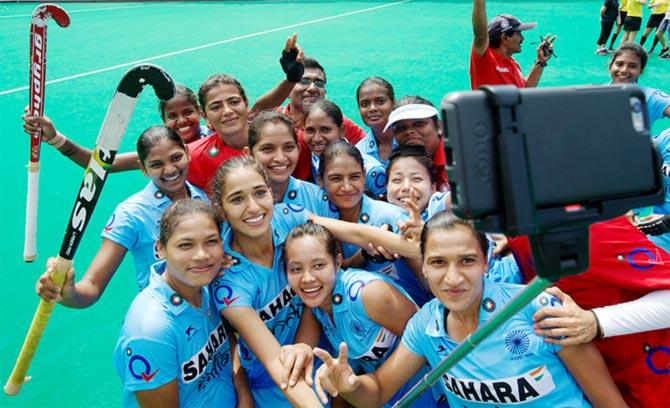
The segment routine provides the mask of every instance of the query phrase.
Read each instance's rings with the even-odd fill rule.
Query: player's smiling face
[[[420,212],[426,209],[431,195],[435,192],[435,184],[431,182],[431,177],[427,169],[414,158],[410,157],[405,157],[394,161],[393,165],[389,170],[389,176],[387,186],[387,201],[408,210],[406,202],[410,199],[411,190],[414,189]]]
[[[151,147],[145,159],[141,164],[141,169],[146,176],[150,178],[159,190],[172,199],[174,197],[182,195],[185,191],[185,183],[188,173],[189,155],[182,147],[171,141],[166,138],[162,138]]]
[[[191,103],[185,95],[178,95],[166,102],[164,110],[164,120],[165,126],[172,129],[187,143],[196,140],[200,134],[200,116],[198,112],[198,108]]]
[[[298,146],[286,125],[282,122],[273,123],[271,122],[264,125],[260,131],[259,141],[254,146],[252,150],[252,155],[263,167],[266,171],[270,180],[274,183],[287,183],[297,164],[299,154],[299,150]]]
[[[639,57],[634,52],[625,51],[620,54],[611,62],[609,67],[611,78],[613,83],[636,83],[642,72],[641,62]]]
[[[392,128],[394,136],[399,144],[404,145],[412,145],[423,146],[430,155],[433,155],[439,145],[440,137],[440,125],[436,125],[435,121],[431,118],[419,118],[415,119],[407,119],[401,120],[393,124]]]
[[[176,222],[172,232],[165,246],[159,242],[157,246],[159,256],[167,261],[167,266],[165,278],[176,291],[182,295],[189,293],[189,289],[197,288],[208,285],[217,274],[221,266],[224,254],[218,227],[210,216],[200,213],[183,216]]]
[[[339,128],[330,116],[326,112],[321,109],[315,109],[309,113],[305,120],[304,136],[305,142],[313,153],[319,157],[328,145],[342,138],[343,128]]]
[[[330,309],[332,293],[334,288],[336,274],[340,266],[339,260],[335,260],[328,251],[323,240],[313,235],[304,235],[298,238],[293,239],[287,247],[285,252],[286,262],[286,270],[289,283],[295,292],[308,307],[320,307],[329,311]]]
[[[482,278],[487,268],[486,257],[481,248],[474,233],[467,226],[457,225],[452,230],[438,229],[428,235],[424,249],[422,269],[432,292],[449,311],[457,314],[470,313],[478,310],[483,290]]]
[[[358,106],[360,115],[365,124],[371,128],[375,128],[382,130],[388,121],[389,116],[393,109],[394,101],[389,97],[388,90],[382,86],[377,84],[372,84],[361,87],[358,97]]]
[[[228,222],[236,235],[243,235],[249,238],[261,238],[270,231],[273,212],[273,198],[269,187],[262,176],[252,168],[244,167],[229,173],[225,176],[224,186],[221,196],[220,208],[222,214]]]
[[[248,108],[247,103],[237,87],[231,84],[222,84],[213,88],[206,93],[204,112],[207,123],[226,141],[226,137],[234,138],[238,138],[242,135],[247,138],[247,126]]]

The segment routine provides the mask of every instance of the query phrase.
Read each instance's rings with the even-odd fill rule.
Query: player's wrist
[[[547,66],[548,65],[547,61],[543,61],[539,59],[537,59],[534,64],[536,67],[543,68]]]

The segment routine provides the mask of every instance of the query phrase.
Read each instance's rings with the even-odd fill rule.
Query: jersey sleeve
[[[252,269],[247,268],[239,271],[228,271],[223,276],[215,278],[211,285],[212,289],[212,293],[217,310],[221,312],[231,307],[247,307],[254,308],[254,301],[258,294]]]
[[[116,351],[124,355],[116,357],[123,360],[123,368],[122,381],[125,389],[132,392],[156,389],[177,378],[179,374],[177,347],[175,342],[164,335],[153,337],[138,337],[129,339],[122,350]]]
[[[425,354],[422,350],[422,342],[421,338],[426,335],[425,331],[427,322],[423,307],[420,311],[410,318],[406,326],[401,339],[401,343],[411,352],[420,357],[426,358]]]
[[[378,197],[386,193],[386,172],[383,165],[379,164],[375,164],[370,167],[366,166],[366,188],[374,197]]]
[[[131,212],[125,207],[124,202],[118,206],[110,217],[101,235],[103,238],[108,239],[122,246],[128,250],[130,250],[134,247],[138,240],[138,223],[134,218]]]
[[[546,292],[543,292],[532,300],[521,312],[527,320],[529,325],[533,325],[533,314],[544,307],[561,307],[562,305],[561,301],[554,296]],[[561,350],[561,346],[543,342],[543,347],[547,348],[551,353],[555,354]]]

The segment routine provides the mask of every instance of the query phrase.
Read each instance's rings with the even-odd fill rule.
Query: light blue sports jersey
[[[321,206],[320,200],[321,196],[319,186],[312,183],[297,179],[291,176],[286,190],[281,202],[288,205],[298,206],[302,207],[310,212],[315,213]]]
[[[661,206],[654,207],[654,213],[665,214],[670,214],[670,127],[653,138],[657,145],[662,157],[663,162],[662,167],[665,197],[665,203]]]
[[[386,194],[386,173],[385,166],[375,158],[366,154],[362,154],[365,173],[365,192],[376,198],[380,196]],[[318,180],[318,174],[320,158],[316,155],[312,154],[312,175],[314,180]]]
[[[377,141],[371,131],[368,131],[363,139],[356,143],[355,147],[363,154],[367,154],[380,162],[384,167],[385,172],[388,165],[388,160],[384,160],[379,156],[378,145]],[[392,139],[392,150],[395,150],[398,144],[395,139]]]
[[[332,296],[332,303],[333,321],[326,312],[318,308],[312,309],[315,316],[322,326],[324,333],[335,351],[341,342],[347,343],[349,354],[349,363],[357,374],[373,373],[393,352],[399,343],[400,338],[371,319],[366,310],[360,293],[364,286],[374,281],[381,280],[394,287],[404,295],[409,298],[408,294],[400,287],[384,276],[357,269],[338,270]],[[422,370],[395,394],[386,406],[390,406],[407,392],[428,370]],[[416,403],[412,406],[421,407],[435,406],[435,402],[431,393],[425,393]]]
[[[307,212],[302,207],[276,203],[272,220],[272,233],[274,248],[274,257],[272,269],[251,262],[243,255],[233,250],[231,244],[234,237],[232,230],[228,229],[223,236],[224,251],[233,257],[233,265],[225,271],[224,275],[216,278],[212,283],[212,293],[218,310],[222,311],[228,308],[243,307],[253,308],[276,339],[280,345],[292,344],[302,315],[303,305],[300,299],[289,286],[283,263],[283,244],[288,233],[296,226],[307,222]],[[258,388],[274,388],[286,403],[285,399],[262,364],[250,350],[243,338],[239,338],[240,357],[252,391]]]
[[[159,225],[162,214],[172,203],[171,199],[159,190],[153,182],[149,182],[143,190],[133,195],[118,205],[105,226],[101,236],[114,242],[124,247],[132,254],[135,268],[137,283],[140,291],[149,284],[149,272],[152,264],[159,260],[155,246],[159,233]],[[191,198],[209,202],[207,195],[200,189],[186,181],[186,185],[190,192]]]
[[[646,98],[649,121],[649,130],[652,131],[655,121],[663,118],[665,109],[667,109],[670,104],[670,95],[658,89],[642,86],[641,86]]]
[[[381,273],[387,276],[409,293],[412,299],[420,306],[433,297],[428,291],[422,288],[413,271],[404,260],[400,259],[395,261],[385,261],[378,263],[366,260],[360,269]],[[389,203],[375,200],[363,194],[361,202],[361,206],[358,224],[363,224],[380,227],[386,224],[391,232],[399,233],[397,222],[405,218],[401,208]],[[322,189],[321,207],[316,214],[326,217],[340,219],[338,208],[328,200],[325,190]],[[354,255],[360,248],[353,244],[342,242],[343,258],[348,258]]]
[[[586,407],[590,406],[573,378],[558,356],[559,346],[548,344],[541,337],[534,334],[532,314],[544,306],[560,304],[559,300],[544,292],[489,336],[442,377],[440,383],[451,407],[489,407],[494,406],[535,407]],[[426,359],[432,368],[440,362],[458,345],[446,332],[445,323],[447,311],[437,298],[428,303],[409,321],[402,338],[402,344],[411,352]],[[485,323],[515,295],[523,289],[522,285],[498,283],[485,279],[479,315],[479,328]]]
[[[184,407],[198,407],[209,406],[232,407],[238,403],[232,380],[231,357],[228,336],[218,312],[211,298],[209,288],[202,288],[202,304],[200,308],[193,307],[173,290],[162,277],[166,264],[162,261],[154,265],[150,274],[150,283],[133,301],[126,315],[114,353],[114,366],[124,385],[123,400],[124,407],[138,407],[134,392],[155,389],[177,379],[179,394],[179,406]]]

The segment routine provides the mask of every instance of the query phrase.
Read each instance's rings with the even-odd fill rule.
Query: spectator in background
[[[604,0],[603,4],[600,9],[601,23],[601,29],[599,38],[597,42],[597,49],[595,53],[597,55],[607,55],[609,52],[605,45],[612,31],[614,24],[617,20],[619,5],[618,0]]]
[[[474,0],[472,18],[474,37],[470,61],[471,89],[476,89],[483,85],[497,85],[508,84],[520,87],[535,87],[539,82],[542,73],[553,53],[553,43],[556,37],[548,35],[543,38],[537,49],[537,58],[527,78],[524,78],[519,64],[512,58],[513,54],[521,52],[521,45],[524,40],[522,31],[529,30],[535,27],[536,23],[523,23],[514,16],[507,14],[499,15],[493,18],[487,27],[487,21],[485,0]]]

